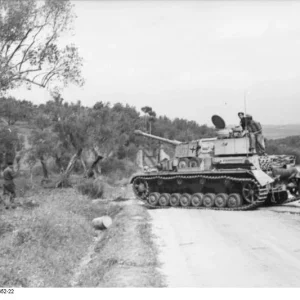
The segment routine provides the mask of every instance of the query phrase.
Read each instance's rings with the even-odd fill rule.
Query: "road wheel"
[[[195,157],[194,157],[190,159],[188,163],[188,167],[191,168],[200,167],[200,159]]]
[[[203,201],[204,195],[201,193],[196,193],[192,195],[191,200],[191,205],[194,207],[199,207],[203,205]]]
[[[222,193],[218,194],[215,198],[215,204],[217,207],[221,207],[222,208],[227,206],[228,194],[224,193]]]
[[[186,193],[185,193],[181,195],[180,199],[180,203],[182,207],[186,207],[190,206],[191,200],[191,195]]]
[[[232,208],[234,207],[238,207],[242,205],[242,199],[241,195],[234,193],[235,194],[230,194],[228,198],[227,203],[228,207]]]
[[[149,195],[148,202],[149,204],[153,206],[155,206],[159,203],[158,202],[160,195],[159,193],[152,193]]]
[[[287,186],[290,192],[293,196],[299,196],[300,194],[300,182],[299,178],[293,178],[289,180],[289,182]]]
[[[134,192],[137,197],[141,199],[145,199],[148,194],[148,185],[147,181],[141,178],[138,178],[134,180],[133,185]]]
[[[170,199],[171,195],[167,193],[164,193],[160,195],[158,202],[160,206],[168,206],[170,202]]]
[[[209,194],[205,194],[203,200],[203,205],[206,207],[213,207],[215,205],[215,201],[214,200],[216,195],[212,193],[207,193]]]
[[[180,158],[178,165],[178,169],[187,168],[188,168],[189,160],[188,158]]]
[[[259,189],[257,185],[253,182],[245,182],[243,185],[242,191],[243,197],[248,203],[255,203],[259,198]]]
[[[179,206],[180,200],[180,196],[182,196],[178,193],[174,193],[176,194],[172,194],[170,198],[170,204],[172,207],[176,207]]]

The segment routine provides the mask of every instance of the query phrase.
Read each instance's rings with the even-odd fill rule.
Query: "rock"
[[[112,221],[112,219],[108,216],[101,216],[103,217],[99,217],[92,220],[92,223],[95,229],[107,229],[110,225],[111,227]]]

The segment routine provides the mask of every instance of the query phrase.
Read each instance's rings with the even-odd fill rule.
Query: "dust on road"
[[[300,287],[300,215],[286,213],[287,208],[277,208],[277,211],[265,209],[247,212],[230,212],[199,210],[165,209],[148,211],[152,218],[152,231],[157,236],[155,240],[160,250],[159,258],[162,263],[161,273],[166,276],[168,287]]]

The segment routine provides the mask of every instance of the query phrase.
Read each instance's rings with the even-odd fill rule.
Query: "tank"
[[[136,196],[150,208],[164,208],[173,207],[222,210],[250,210],[262,205],[278,205],[299,200],[300,182],[299,172],[295,167],[295,157],[288,155],[259,155],[255,152],[249,152],[250,141],[248,136],[243,134],[242,130],[239,126],[232,128],[226,128],[225,121],[220,117],[214,114],[212,121],[216,129],[216,137],[200,139],[189,142],[182,142],[163,138],[145,133],[139,130],[135,131],[135,134],[175,146],[175,154],[172,159],[160,161],[156,168],[134,175],[130,181]]]

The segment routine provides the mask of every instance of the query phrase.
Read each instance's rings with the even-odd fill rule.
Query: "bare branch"
[[[7,62],[7,66],[9,63],[16,53],[20,48],[23,42],[25,41],[29,34],[32,30],[31,28],[30,28],[20,42],[19,45],[18,45],[10,56],[10,57]]]
[[[9,41],[10,40],[6,40],[2,47],[0,52],[4,52],[3,51],[5,47]]]
[[[27,78],[22,78],[22,80],[30,83],[36,85],[40,87],[45,88],[45,86],[37,82],[31,80]]]
[[[41,31],[46,25],[46,22],[44,25],[40,26],[40,27],[37,33],[34,35],[33,40],[32,42],[26,50],[23,56],[22,60],[20,64],[19,70],[20,72],[23,65],[24,62],[26,61],[25,58],[27,56],[28,52],[31,48],[35,42],[36,38]]]

